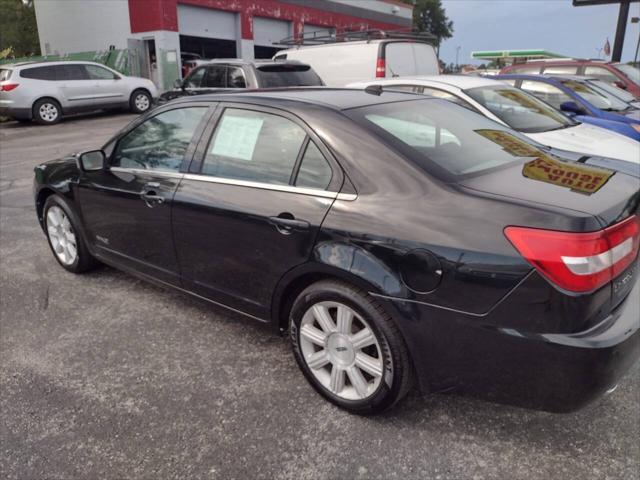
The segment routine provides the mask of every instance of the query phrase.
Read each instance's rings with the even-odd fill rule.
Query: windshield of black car
[[[624,74],[631,80],[638,85],[640,85],[640,69],[632,65],[626,64],[615,64],[615,68],[620,71]]]
[[[604,91],[595,89],[591,87],[585,82],[570,80],[563,80],[561,84],[570,89],[595,107],[601,110],[612,111],[623,111],[628,108],[629,105],[616,97]]]
[[[11,75],[12,70],[8,69],[0,69],[0,81],[3,81],[8,80]]]
[[[562,114],[532,95],[518,89],[504,85],[493,85],[465,90],[465,93],[485,107],[510,127],[524,133],[536,133],[565,128],[576,124]]]
[[[270,88],[300,86],[320,86],[324,83],[309,65],[303,65],[283,64],[281,65],[270,65],[260,66],[256,68],[256,74],[260,88]]]
[[[456,177],[474,174],[525,159],[545,158],[549,157],[549,153],[543,150],[541,146],[516,132],[479,114],[445,100],[435,99],[418,99],[416,100],[372,105],[343,111],[347,116],[370,131],[387,144],[426,170],[436,175],[452,176]]]

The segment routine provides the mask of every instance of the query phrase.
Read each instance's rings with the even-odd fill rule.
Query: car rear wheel
[[[130,100],[130,108],[133,113],[143,113],[147,111],[151,108],[152,104],[152,100],[150,94],[143,90],[137,90],[132,93]]]
[[[58,102],[52,99],[43,99],[36,101],[33,107],[33,119],[38,123],[44,125],[52,125],[57,123],[60,121],[62,113],[60,105]]]
[[[62,267],[73,273],[81,273],[94,267],[98,263],[90,254],[80,233],[79,225],[73,212],[66,202],[60,197],[52,194],[45,202],[43,219],[48,242],[55,257]]]
[[[322,396],[342,408],[358,414],[373,414],[391,407],[404,397],[412,385],[412,367],[405,343],[393,320],[369,294],[345,283],[334,281],[321,281],[305,289],[295,301],[291,311],[290,324],[291,339],[295,357],[306,378]]]

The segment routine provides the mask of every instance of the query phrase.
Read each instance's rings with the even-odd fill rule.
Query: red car
[[[551,61],[537,61],[511,65],[503,68],[500,73],[519,74],[535,74],[539,73],[550,74],[558,74],[583,75],[600,79],[628,91],[637,98],[640,98],[640,69],[629,64],[611,63],[595,60],[553,60]]]

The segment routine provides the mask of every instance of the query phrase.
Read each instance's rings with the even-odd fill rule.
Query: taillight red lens
[[[19,84],[3,84],[5,85],[0,85],[0,91],[9,91],[13,90],[19,86]]]
[[[634,261],[638,253],[640,238],[640,220],[634,215],[619,223],[600,231],[587,233],[565,232],[513,226],[507,227],[504,232],[506,236],[523,257],[551,282],[566,290],[576,292],[586,292],[594,290],[609,282]]]
[[[376,78],[384,78],[386,75],[386,68],[385,59],[383,58],[379,58],[377,59],[376,68]]]

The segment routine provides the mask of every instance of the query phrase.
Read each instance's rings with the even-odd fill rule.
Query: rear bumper
[[[23,119],[28,120],[32,118],[32,114],[31,109],[27,108],[21,108],[9,107],[0,105],[0,116],[9,117],[15,119]]]
[[[529,334],[516,329],[491,326],[479,318],[462,317],[458,312],[434,312],[433,308],[414,304],[411,308],[419,321],[404,321],[401,326],[411,352],[422,391],[460,392],[496,402],[553,412],[568,412],[576,410],[596,399],[614,386],[640,356],[640,284],[636,284],[631,293],[611,314],[594,326],[583,332],[570,334]],[[407,306],[393,300],[395,311],[402,312]]]

